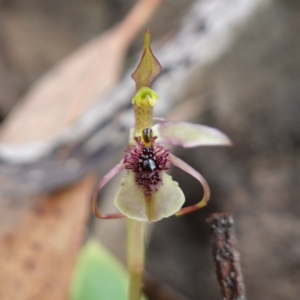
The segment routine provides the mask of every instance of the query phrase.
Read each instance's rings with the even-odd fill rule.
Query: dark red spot
[[[124,160],[125,168],[131,170],[136,173],[135,178],[136,182],[143,187],[144,191],[146,195],[151,195],[152,191],[157,191],[157,185],[161,183],[161,177],[160,172],[169,169],[169,150],[164,149],[163,147],[155,142],[156,137],[152,138],[151,143],[149,147],[145,145],[142,141],[140,137],[135,138],[137,144],[126,150],[126,152]]]

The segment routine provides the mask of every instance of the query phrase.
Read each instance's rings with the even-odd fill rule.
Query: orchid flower
[[[128,218],[128,265],[131,281],[129,291],[129,300],[139,299],[144,257],[144,223],[149,222],[154,222],[173,215],[180,216],[206,206],[210,197],[210,190],[208,184],[201,174],[168,150],[164,145],[172,145],[181,146],[185,148],[201,146],[227,146],[232,144],[227,136],[216,129],[202,125],[183,122],[165,121],[153,124],[153,108],[160,97],[149,87],[161,70],[161,66],[153,54],[150,47],[150,34],[146,30],[144,40],[144,47],[141,60],[132,77],[136,83],[136,93],[132,100],[135,117],[135,127],[129,131],[129,145],[121,162],[110,170],[97,185],[92,196],[92,211],[99,219]],[[182,208],[185,201],[185,197],[177,182],[166,172],[171,165],[178,167],[199,181],[203,188],[203,197],[197,204]],[[103,186],[122,170],[126,170],[126,176],[122,179],[120,187],[115,196],[114,203],[120,212],[113,214],[102,214],[99,210],[97,204],[98,195]]]

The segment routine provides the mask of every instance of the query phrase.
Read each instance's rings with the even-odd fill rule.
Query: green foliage
[[[121,265],[101,244],[94,240],[88,241],[79,254],[76,264],[71,284],[71,291],[70,300],[127,300],[128,279],[125,271]]]

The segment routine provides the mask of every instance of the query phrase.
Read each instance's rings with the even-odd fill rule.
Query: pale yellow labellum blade
[[[128,176],[122,179],[120,188],[114,200],[117,207],[127,217],[141,221],[154,222],[166,217],[173,215],[180,210],[185,200],[185,196],[179,187],[177,182],[173,181],[171,176],[162,171],[161,173],[162,183],[158,188],[158,190],[153,192],[150,196],[146,196],[142,187],[135,182],[135,173],[129,171]]]

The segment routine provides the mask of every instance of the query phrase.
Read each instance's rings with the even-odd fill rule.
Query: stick
[[[213,256],[216,268],[216,273],[223,297],[223,300],[246,300],[245,290],[242,273],[240,265],[240,256],[236,248],[236,240],[234,226],[234,221],[231,213],[214,213],[207,221],[210,226],[212,238]]]

